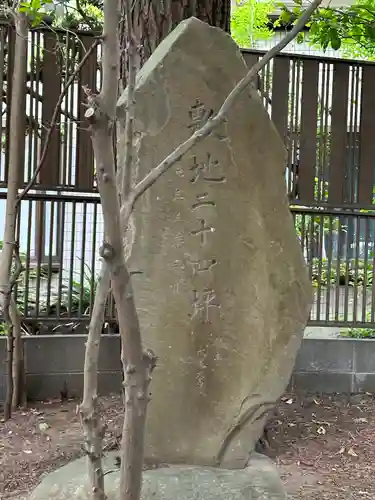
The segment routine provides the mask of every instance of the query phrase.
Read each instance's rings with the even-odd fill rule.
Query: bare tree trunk
[[[27,18],[24,14],[13,12],[16,31],[15,52],[10,117],[10,130],[9,161],[7,195],[3,244],[3,250],[0,257],[0,305],[9,327],[8,334],[8,362],[13,361],[13,356],[17,361],[18,367],[21,368],[19,364],[24,357],[18,350],[22,344],[20,337],[21,335],[20,322],[13,323],[10,313],[12,286],[11,272],[14,253],[17,245],[16,240],[16,230],[18,210],[17,197],[23,174],[23,154],[25,143],[24,125],[25,119],[25,94],[27,71],[27,55],[28,23]],[[8,369],[8,387],[7,404],[11,404],[13,397],[13,383],[10,382],[9,378],[13,372],[12,365]],[[11,417],[11,410],[6,405],[6,418]],[[17,338],[15,345],[12,338]],[[13,354],[14,345],[17,352]],[[18,315],[13,315],[14,320]]]
[[[13,330],[12,326],[8,324],[7,337],[7,351],[6,362],[7,368],[6,372],[7,384],[7,389],[6,396],[4,404],[4,420],[6,421],[10,419],[12,414],[12,401],[14,389],[13,377],[12,368],[13,364],[14,348],[14,343]]]
[[[91,318],[88,337],[86,345],[84,369],[84,390],[83,399],[80,409],[81,420],[84,433],[85,448],[88,458],[89,483],[91,488],[93,500],[106,500],[104,489],[104,476],[102,466],[102,442],[105,431],[105,427],[101,420],[98,405],[98,364],[101,334],[104,317],[105,308],[110,282],[110,277],[109,268],[104,260],[102,265]]]
[[[228,32],[230,31],[230,22],[231,0],[138,0],[133,2],[134,6],[132,10],[132,20],[133,32],[138,44],[141,49],[137,66],[138,70],[150,56],[162,40],[183,20],[193,16],[209,24],[220,28]],[[122,50],[121,73],[121,79],[125,83],[128,65],[126,59],[126,52]],[[125,23],[122,23],[120,30],[120,44],[122,49],[126,46],[126,36]],[[122,13],[125,12],[125,4],[127,0],[122,0]]]
[[[14,342],[13,369],[12,367],[14,387],[13,385],[12,408],[13,410],[20,406],[26,406],[26,385],[25,374],[24,353],[23,340],[21,336],[21,317],[14,299],[11,299],[10,308],[10,315],[13,327],[14,337]]]
[[[116,183],[115,166],[115,157],[113,145],[113,136],[115,124],[117,93],[112,90],[117,87],[119,76],[119,59],[120,54],[118,30],[120,18],[120,0],[117,4],[112,0],[105,0],[104,5],[103,55],[103,73],[102,88],[99,96],[88,94],[88,109],[85,115],[90,122],[92,133],[92,140],[98,175],[98,183],[103,213],[106,241],[101,250],[101,255],[110,268],[112,290],[116,304],[122,347],[122,359],[124,376],[125,410],[122,444],[120,499],[125,500],[136,500],[140,498],[143,452],[144,427],[148,396],[147,390],[155,360],[151,352],[143,353],[140,328],[131,287],[129,271],[127,267],[123,246],[123,233],[120,222],[120,204]],[[127,225],[133,204],[129,203],[121,221]],[[130,0],[127,5],[130,12]]]

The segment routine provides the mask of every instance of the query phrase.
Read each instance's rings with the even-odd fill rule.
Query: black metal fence
[[[375,64],[286,54],[278,57],[267,66],[260,76],[259,87],[265,105],[285,142],[288,152],[286,184],[297,232],[314,287],[314,303],[310,320],[311,325],[375,327],[374,278],[374,186],[375,142],[372,137],[375,126],[375,96],[371,82],[375,81]],[[24,318],[24,329],[30,333],[48,331],[78,331],[88,321],[98,276],[98,249],[103,236],[103,224],[99,198],[96,191],[94,163],[89,134],[85,127],[82,88],[84,84],[94,89],[100,83],[99,46],[93,53],[64,98],[48,151],[46,163],[34,189],[22,202],[18,228],[18,234],[25,270],[16,288],[17,301]],[[93,36],[37,30],[30,34],[28,80],[26,85],[25,142],[19,146],[25,151],[23,164],[25,184],[35,170],[49,124],[67,74],[93,41]],[[0,25],[0,83],[2,120],[0,126],[1,143],[0,158],[0,214],[5,212],[8,160],[9,116],[14,34],[11,28]],[[245,60],[250,66],[258,60],[262,53],[244,51]],[[107,319],[111,327],[115,317],[113,305],[108,304]],[[5,222],[0,217],[0,235]]]

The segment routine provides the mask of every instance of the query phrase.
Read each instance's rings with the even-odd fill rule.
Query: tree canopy
[[[258,0],[247,0],[239,5],[232,11],[231,20],[231,34],[236,43],[243,48],[247,48],[252,47],[257,40],[264,40],[272,37],[272,30],[269,25],[269,16],[275,11],[275,4],[273,0],[268,0],[260,3]]]
[[[320,46],[325,50],[330,47],[335,50],[341,49],[345,56],[364,59],[375,59],[375,0],[356,0],[356,2],[349,6],[344,8],[324,7],[317,9],[307,25],[309,29],[309,33],[300,33],[298,41],[303,41],[307,35],[309,43]],[[295,0],[295,4],[294,8],[288,8],[285,4],[281,4],[282,12],[277,23],[286,26],[293,24],[294,20],[299,17],[302,11],[301,0]]]
[[[299,42],[305,41],[313,45],[342,51],[345,56],[363,59],[375,59],[375,0],[356,0],[351,6],[339,8],[335,7],[322,7],[316,10],[307,26],[310,31],[300,34],[298,38]],[[272,29],[270,25],[270,15],[275,11],[277,7],[281,8],[281,13],[274,25],[288,29],[299,17],[303,9],[302,0],[294,0],[295,4],[291,7],[274,0],[245,0],[233,10],[231,18],[231,35],[240,47],[252,47],[257,40],[263,40],[272,37]],[[73,2],[66,0],[26,0],[21,3],[21,8],[28,12],[29,16],[33,17],[35,25],[40,23],[46,13],[50,16],[54,24],[61,27],[71,29],[98,29],[102,26],[103,18],[103,2],[99,0],[77,0]]]

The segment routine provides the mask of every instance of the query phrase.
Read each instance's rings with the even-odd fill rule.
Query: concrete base
[[[328,393],[343,392],[359,393],[364,392],[375,392],[375,340],[364,339],[337,338],[333,333],[327,337],[325,329],[316,329],[316,332],[307,332],[297,357],[294,372],[291,379],[290,388],[295,391],[322,392]],[[24,341],[26,368],[27,397],[31,400],[41,400],[59,397],[61,392],[66,392],[68,397],[81,397],[83,386],[83,364],[86,335],[53,335],[45,336],[26,337]],[[122,376],[120,358],[120,338],[116,335],[104,335],[102,339],[99,364],[99,391],[101,395],[120,392]],[[4,401],[6,385],[4,371],[6,367],[4,362],[6,355],[6,339],[0,336],[0,401]]]
[[[352,393],[375,392],[375,341],[366,339],[326,338],[307,338],[303,340],[296,362],[290,385],[293,391],[336,393],[342,392]]]

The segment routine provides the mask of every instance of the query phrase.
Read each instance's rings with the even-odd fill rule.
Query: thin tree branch
[[[133,131],[135,112],[135,88],[137,68],[136,65],[136,53],[137,49],[134,36],[133,30],[131,13],[132,7],[132,0],[125,0],[125,10],[127,37],[128,74],[128,83],[127,106],[125,129],[125,135],[126,139],[124,164],[119,167],[123,169],[122,174],[122,189],[121,194],[124,198],[124,200],[128,200],[132,185],[132,167],[134,143],[133,136]]]
[[[85,444],[85,450],[88,458],[90,485],[93,489],[92,495],[94,500],[105,500],[106,496],[104,490],[104,476],[102,466],[102,441],[104,437],[105,427],[101,419],[98,404],[98,367],[101,335],[104,319],[105,307],[109,290],[110,282],[110,270],[108,265],[104,259],[103,259],[90,322],[88,335],[85,352],[84,373],[84,380],[83,399],[79,409],[84,434]]]
[[[114,56],[120,53],[118,36],[119,6],[119,0],[113,0],[109,3],[115,4],[111,6],[108,2],[104,2],[104,13],[103,36],[104,41],[102,49],[103,72],[102,81],[102,88],[100,93],[102,104],[108,117],[111,121],[115,119],[116,114],[117,91],[119,67],[119,63],[114,61]],[[116,21],[116,25],[111,24]],[[112,9],[117,10],[114,13]],[[108,60],[108,64],[104,63]]]
[[[119,495],[122,500],[140,500],[144,444],[144,429],[149,398],[148,387],[156,360],[154,354],[150,351],[143,353],[139,320],[132,291],[131,280],[124,253],[121,223],[127,219],[120,220],[120,206],[114,166],[113,130],[116,117],[117,90],[118,86],[120,53],[118,30],[120,18],[119,3],[112,0],[104,0],[103,57],[103,80],[102,89],[99,96],[88,94],[89,107],[85,114],[91,123],[94,154],[97,167],[98,186],[101,199],[106,239],[102,254],[110,267],[112,290],[116,305],[121,341],[121,355],[124,377],[124,392],[125,412],[122,436],[122,452],[120,478],[120,491]]]
[[[60,108],[64,98],[69,88],[74,81],[76,77],[80,72],[85,63],[100,42],[101,38],[97,37],[89,48],[76,68],[69,78],[62,91],[59,97],[54,110],[49,128],[46,135],[43,148],[40,159],[33,175],[24,189],[17,197],[17,205],[19,204],[33,186],[34,185],[46,159],[49,144],[52,133],[56,125],[58,116],[60,112]]]
[[[260,70],[264,67],[292,41],[304,27],[312,14],[320,4],[322,0],[314,0],[305,10],[290,32],[277,44],[268,51],[248,72],[237,84],[227,97],[216,115],[213,116],[187,140],[181,144],[158,165],[149,172],[144,179],[139,182],[135,187],[132,193],[129,201],[133,205],[142,194],[146,191],[167,171],[198,143],[211,134],[213,130],[225,121],[229,112],[241,94],[257,75]]]
[[[14,51],[13,84],[12,88],[10,114],[10,128],[12,132],[9,143],[9,169],[7,181],[7,188],[6,205],[4,217],[5,222],[4,226],[3,247],[1,254],[0,271],[0,305],[3,311],[3,315],[8,325],[8,351],[7,390],[6,403],[4,409],[5,419],[10,418],[14,387],[13,372],[13,358],[21,359],[14,351],[14,337],[19,338],[21,331],[16,329],[21,325],[13,321],[10,309],[12,290],[22,270],[22,267],[18,252],[17,229],[18,208],[16,201],[19,187],[21,182],[22,156],[21,152],[25,147],[24,127],[26,98],[25,87],[27,67],[27,46],[28,20],[25,14],[18,12],[18,2],[12,13],[16,35]],[[12,274],[12,263],[15,254],[15,268]]]
[[[86,439],[86,452],[88,456],[89,475],[92,500],[105,500],[103,473],[101,457],[103,434],[100,423],[100,417],[97,405],[97,377],[100,333],[101,333],[104,294],[108,291],[109,280],[112,279],[112,286],[119,317],[120,333],[124,334],[124,321],[121,312],[125,282],[130,278],[122,272],[125,264],[120,227],[119,203],[115,180],[113,136],[116,112],[119,61],[118,30],[119,17],[118,1],[108,0],[104,2],[103,51],[103,74],[102,86],[100,94],[96,95],[88,89],[84,89],[87,95],[88,107],[85,116],[90,122],[91,126],[93,150],[97,169],[97,176],[102,206],[106,238],[111,245],[106,242],[102,246],[100,254],[103,259],[102,269],[108,269],[108,276],[105,276],[105,282],[101,281],[96,292],[90,332],[90,341],[86,346],[84,381],[84,397],[81,407],[82,421]]]

